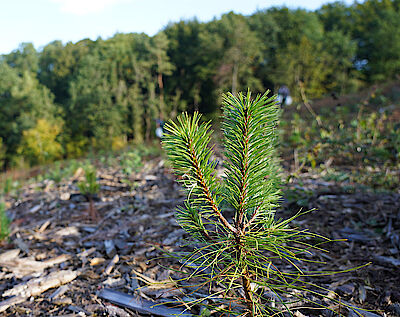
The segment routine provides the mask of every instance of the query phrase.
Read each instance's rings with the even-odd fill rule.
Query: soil
[[[102,188],[93,202],[100,219],[94,220],[89,218],[87,198],[79,193],[77,183],[83,176],[80,170],[71,178],[57,184],[49,180],[24,186],[18,195],[6,197],[7,212],[12,220],[10,239],[0,246],[0,293],[3,297],[1,316],[137,316],[162,315],[159,309],[147,315],[145,308],[138,310],[128,305],[112,305],[104,292],[110,289],[117,294],[129,294],[132,298],[132,303],[140,299],[159,303],[176,298],[179,294],[176,289],[146,286],[152,281],[165,281],[174,269],[179,270],[181,266],[178,261],[168,258],[159,258],[162,254],[161,250],[178,250],[187,234],[177,224],[174,217],[174,208],[183,202],[184,196],[174,177],[161,159],[153,159],[146,163],[140,172],[132,174],[127,183],[126,178],[117,168],[98,168],[98,180]],[[277,212],[277,217],[290,218],[300,210],[317,209],[294,220],[293,225],[313,231],[330,238],[340,240],[324,246],[328,252],[320,256],[325,261],[324,271],[341,271],[365,265],[361,268],[344,273],[327,275],[319,278],[314,282],[331,291],[331,295],[352,306],[370,310],[357,312],[365,316],[400,316],[400,194],[393,192],[379,193],[360,189],[355,185],[323,181],[318,175],[303,174],[285,185],[283,205]],[[31,284],[24,292],[18,290],[15,296],[22,296],[17,304],[7,306],[7,301],[13,298],[10,291],[16,287],[48,277],[58,271],[66,271],[64,280],[56,279],[47,290],[42,280],[37,283],[43,288],[33,293]],[[327,311],[296,310],[295,316],[328,316]],[[339,306],[334,308],[339,315],[356,316],[356,311]],[[311,262],[308,269],[314,270]]]

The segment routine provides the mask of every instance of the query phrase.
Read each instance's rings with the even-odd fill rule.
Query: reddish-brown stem
[[[92,195],[89,195],[89,215],[92,221],[93,220],[97,220],[98,216],[97,212],[95,208]]]
[[[242,283],[244,291],[246,303],[246,305],[249,311],[250,315],[250,316],[254,317],[255,315],[254,303],[253,301],[251,289],[250,279],[248,275],[249,275],[247,269],[246,271],[242,273]]]
[[[192,146],[190,138],[189,139],[189,144],[190,154],[193,166],[195,169],[198,182],[203,191],[204,194],[210,206],[218,218],[225,227],[229,230],[235,234],[238,232],[236,228],[231,225],[222,214],[219,210],[217,205],[213,198],[210,190],[205,181],[204,175],[203,174],[200,168],[196,155]]]

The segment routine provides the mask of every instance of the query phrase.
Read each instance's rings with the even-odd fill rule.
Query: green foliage
[[[19,181],[15,180],[14,181],[12,177],[6,177],[3,181],[1,185],[1,188],[4,195],[14,195],[18,189],[19,189],[21,184],[20,183]]]
[[[41,155],[31,147],[25,150],[24,132],[33,129],[39,119],[61,127],[56,141],[62,146],[61,153],[69,158],[83,156],[90,150],[103,151],[115,147],[116,140],[139,143],[154,139],[155,119],[166,121],[181,111],[205,113],[208,117],[219,115],[220,92],[228,90],[237,91],[252,87],[257,92],[274,89],[284,84],[290,88],[294,102],[300,101],[300,85],[309,99],[322,97],[332,93],[341,94],[353,92],[367,84],[395,79],[400,69],[400,10],[397,0],[368,0],[361,3],[346,4],[338,2],[328,4],[315,11],[282,7],[261,9],[248,17],[230,12],[205,24],[194,20],[171,23],[152,37],[142,34],[117,34],[106,40],[100,38],[94,41],[87,39],[74,43],[51,42],[38,52],[31,43],[22,43],[15,51],[0,57],[0,164],[3,169],[12,167],[24,161],[32,165],[57,159],[59,155]]]
[[[60,183],[63,179],[68,178],[73,176],[78,169],[79,168],[85,165],[85,164],[80,162],[76,160],[69,160],[67,161],[58,161],[53,164],[48,166],[47,172],[43,175],[38,176],[38,180],[48,179],[53,180],[56,184]]]
[[[83,195],[92,196],[98,193],[100,189],[100,185],[97,183],[96,170],[94,166],[90,165],[89,165],[84,168],[85,172],[85,180],[82,181],[78,183],[78,187],[80,191]]]
[[[5,150],[4,166],[9,167],[15,159],[23,138],[23,133],[28,130],[34,128],[37,120],[42,119],[52,123],[57,113],[57,111],[53,102],[53,97],[47,88],[39,84],[36,78],[36,75],[26,71],[18,75],[18,69],[13,68],[0,60],[0,136],[2,139]]]
[[[4,166],[6,155],[6,149],[3,143],[3,141],[0,137],[0,167],[3,166]]]
[[[21,143],[17,151],[26,160],[32,165],[42,164],[50,162],[62,157],[62,146],[57,140],[62,128],[61,125],[51,124],[44,119],[39,119],[36,124],[36,126],[23,132]]]
[[[57,184],[61,182],[63,178],[63,171],[61,167],[61,163],[60,162],[56,162],[52,167],[48,174],[46,178],[53,180]]]
[[[400,7],[397,0],[392,1],[388,0],[381,1],[377,0],[369,0],[355,6],[353,18],[355,20],[354,27],[354,37],[358,39],[358,59],[365,61],[362,70],[369,80],[373,82],[379,81],[381,82],[391,78],[396,78],[400,70]]]
[[[279,108],[276,102],[276,96],[268,97],[267,93],[252,99],[250,92],[245,95],[241,94],[224,96],[223,129],[226,160],[223,165],[227,169],[222,180],[216,178],[217,161],[213,157],[213,151],[209,144],[211,136],[210,123],[200,123],[200,115],[195,112],[192,118],[186,113],[179,116],[176,123],[170,121],[165,127],[169,133],[164,136],[162,143],[175,172],[187,193],[186,201],[176,212],[176,220],[194,240],[193,252],[180,259],[187,266],[195,269],[188,279],[194,278],[198,283],[212,291],[217,285],[220,289],[210,296],[220,313],[237,316],[270,316],[296,306],[303,304],[302,300],[308,300],[302,295],[308,291],[318,296],[311,281],[302,282],[303,276],[318,275],[324,273],[308,272],[299,266],[312,248],[308,240],[313,239],[314,235],[305,230],[291,228],[289,224],[292,219],[282,220],[275,220],[275,209],[279,204],[280,194],[278,173],[279,169],[275,159],[275,147]],[[272,299],[264,294],[271,294],[280,299],[278,305],[272,305]],[[233,222],[225,217],[233,210]],[[286,270],[288,263],[294,270]],[[198,300],[188,304],[200,304]]]
[[[314,121],[310,123],[311,119],[298,113],[286,113],[285,129],[283,135],[284,154],[286,157],[289,149],[295,153],[299,170],[316,169],[327,179],[342,182],[355,182],[365,184],[377,188],[396,189],[396,172],[400,163],[399,125],[389,109],[391,103],[381,92],[377,91],[370,96],[363,104],[353,105],[343,105],[339,108],[320,109],[320,115],[325,127],[319,127]]]
[[[138,152],[138,151],[133,150],[135,151],[131,151],[123,153],[120,158],[120,164],[122,171],[125,175],[130,176],[133,172],[137,172],[142,165],[142,159]]]
[[[0,201],[0,241],[1,241],[8,237],[9,233],[9,220],[6,214],[5,206],[4,202]]]
[[[35,49],[32,43],[21,43],[18,48],[9,54],[4,56],[4,61],[18,71],[19,75],[22,76],[26,73],[30,73],[32,76],[38,72],[39,68],[38,61],[39,63],[39,54]]]
[[[231,12],[222,16],[216,29],[222,40],[222,58],[216,76],[218,86],[221,91],[231,90],[234,94],[239,90],[249,87],[253,87],[258,90],[262,90],[260,79],[255,77],[254,70],[254,66],[258,64],[261,57],[261,44],[256,37],[255,33],[251,31],[248,23],[244,17]]]

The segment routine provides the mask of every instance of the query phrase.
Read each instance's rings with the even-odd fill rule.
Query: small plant
[[[2,203],[0,200],[0,241],[1,241],[7,237],[8,237],[9,233],[9,220],[6,214],[4,201]]]
[[[3,187],[3,193],[6,195],[10,194],[14,188],[14,183],[12,178],[11,177],[7,177],[4,182]]]
[[[324,274],[320,272],[308,272],[300,267],[301,261],[310,261],[311,240],[325,243],[329,240],[306,231],[289,227],[290,221],[295,219],[275,220],[275,210],[279,205],[280,196],[279,181],[279,168],[275,155],[277,125],[280,111],[275,96],[268,98],[267,93],[252,99],[249,91],[246,96],[240,93],[236,96],[229,94],[223,97],[223,130],[226,161],[224,163],[225,175],[221,181],[216,176],[217,161],[213,157],[213,150],[209,145],[211,136],[210,123],[200,123],[201,116],[196,112],[191,118],[186,112],[177,117],[177,124],[171,121],[165,125],[166,131],[162,143],[174,170],[187,193],[187,198],[183,206],[178,208],[176,214],[177,221],[193,240],[192,251],[181,259],[185,266],[195,270],[187,279],[197,279],[196,289],[204,286],[213,294],[206,297],[210,302],[208,309],[213,309],[220,316],[272,316],[285,310],[290,313],[289,307],[299,307],[319,294],[320,288],[308,281],[302,281],[308,277]],[[185,305],[205,304],[204,298],[185,303]],[[305,296],[308,291],[311,296]]]
[[[129,177],[133,172],[137,172],[142,165],[141,157],[137,151],[128,151],[130,152],[123,153],[121,156],[120,161],[120,165],[124,174]]]
[[[48,178],[52,180],[57,184],[61,182],[64,176],[64,171],[61,167],[61,163],[59,161],[55,163],[54,164],[46,176]]]
[[[96,173],[96,169],[91,165],[90,165],[85,168],[85,180],[81,182],[78,183],[78,187],[82,195],[83,195],[88,199],[89,203],[89,215],[92,220],[94,220],[98,218],[97,210],[95,209],[94,202],[94,196],[99,192],[100,188],[99,184],[97,182]]]

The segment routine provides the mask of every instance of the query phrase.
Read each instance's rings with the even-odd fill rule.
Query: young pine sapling
[[[236,96],[229,94],[223,97],[223,122],[222,126],[226,161],[222,164],[226,171],[222,180],[216,178],[216,170],[218,163],[213,157],[213,150],[210,146],[210,123],[200,123],[201,116],[196,111],[191,118],[186,112],[177,117],[177,123],[171,121],[165,125],[166,133],[163,138],[162,143],[174,171],[187,193],[187,198],[183,205],[177,209],[176,218],[181,227],[194,239],[193,251],[180,260],[196,269],[187,279],[195,277],[202,279],[200,285],[207,286],[211,291],[216,285],[212,300],[219,313],[228,315],[253,316],[271,316],[283,310],[291,311],[288,307],[304,302],[304,294],[311,286],[311,282],[301,282],[301,276],[319,275],[314,272],[306,272],[299,267],[302,255],[307,254],[312,247],[306,240],[317,237],[306,230],[290,228],[288,224],[294,218],[283,220],[275,220],[275,210],[279,205],[280,194],[279,183],[279,165],[275,155],[277,127],[280,111],[275,96],[269,98],[266,93],[253,99],[249,91],[246,96],[240,93]],[[191,305],[204,303],[204,298],[191,301]],[[324,238],[318,237],[321,243],[327,242]],[[288,265],[293,268],[289,272],[285,269]],[[227,216],[233,212],[232,220]]]
[[[99,191],[100,187],[98,183],[97,184],[96,174],[96,170],[93,166],[89,166],[85,168],[85,180],[84,180],[77,185],[82,195],[83,195],[88,199],[89,203],[89,216],[92,220],[96,220],[98,218],[98,214],[96,209],[94,205],[94,197]]]

